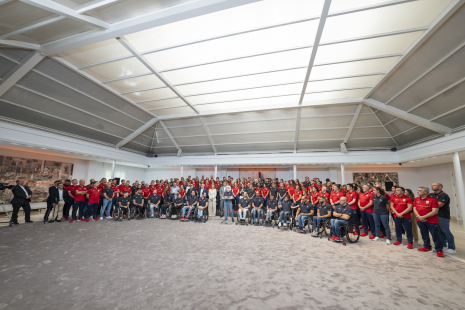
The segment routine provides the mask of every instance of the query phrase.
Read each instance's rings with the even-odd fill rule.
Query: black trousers
[[[19,209],[22,208],[23,208],[25,215],[25,220],[28,221],[30,220],[30,216],[31,210],[30,205],[28,201],[25,201],[21,204],[14,204],[12,205],[13,209],[13,212],[11,220],[13,222],[17,222]]]

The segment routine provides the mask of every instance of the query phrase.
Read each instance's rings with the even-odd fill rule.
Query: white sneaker
[[[375,238],[371,240],[375,241],[379,241],[381,239],[377,237],[375,237]]]
[[[388,239],[387,238],[386,243],[387,245],[391,245],[391,241]]]
[[[103,220],[103,217],[100,217],[100,220]]]
[[[451,249],[447,249],[446,253],[451,254],[456,254],[457,253],[456,250]]]
[[[107,218],[112,219],[114,217],[110,216],[107,216]]]
[[[285,223],[284,222],[283,227],[287,227],[287,224]]]

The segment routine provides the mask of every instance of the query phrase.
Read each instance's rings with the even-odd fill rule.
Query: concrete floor
[[[403,247],[388,246],[383,242],[376,243],[364,238],[357,243],[345,246],[293,232],[261,227],[222,225],[216,217],[205,224],[183,223],[177,221],[148,219],[142,221],[116,222],[109,220],[86,223],[23,224],[12,227],[0,227],[0,272],[1,278],[0,309],[242,309],[347,309],[375,307],[379,309],[462,309],[465,302],[465,264],[450,257],[437,258],[435,253],[423,253]]]

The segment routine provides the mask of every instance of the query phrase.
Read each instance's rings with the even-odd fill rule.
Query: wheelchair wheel
[[[330,236],[331,234],[331,228],[330,219],[326,219],[328,220],[325,220],[323,225],[325,233],[326,236]]]
[[[307,226],[306,224],[307,228],[307,231],[310,233],[314,232],[313,231],[313,222],[308,219],[306,220],[307,222]]]
[[[360,236],[359,229],[356,224],[352,223],[349,223],[347,226],[346,238],[349,243],[355,243],[358,241]],[[353,234],[356,232],[358,234]]]
[[[113,213],[113,217],[114,221],[118,221],[120,219],[120,215],[122,215],[122,210],[119,208],[115,208],[115,209]]]
[[[134,219],[135,215],[135,209],[134,207],[130,207],[129,209],[129,213],[128,218],[133,219]]]
[[[207,222],[209,218],[208,211],[209,210],[205,209],[206,212],[204,212],[203,217],[203,218],[205,221],[206,222]]]

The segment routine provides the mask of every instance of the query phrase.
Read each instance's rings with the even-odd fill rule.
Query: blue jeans
[[[439,234],[439,224],[423,222],[417,221],[418,226],[424,243],[424,247],[428,249],[432,249],[431,248],[429,233],[431,233],[432,238],[435,245],[435,248],[437,252],[442,252],[443,250],[443,245],[440,239]]]
[[[230,212],[232,221],[234,219],[233,215],[232,202],[231,200],[224,200],[224,212],[225,220],[227,220],[228,216],[228,209]]]
[[[396,235],[397,241],[402,242],[402,225],[405,229],[408,241],[408,243],[413,244],[413,237],[411,219],[409,219],[394,217],[395,226],[396,230]],[[419,223],[421,222],[416,222]]]
[[[368,234],[368,227],[370,227],[371,231],[371,235],[374,235],[375,233],[375,226],[372,213],[361,211],[361,215],[363,223],[364,233]]]
[[[192,210],[195,209],[195,206],[184,206],[182,210],[182,217],[187,217]],[[186,213],[187,211],[187,215]]]
[[[203,211],[205,210],[202,210],[198,209],[198,218],[202,218],[203,214]]]
[[[167,204],[162,204],[161,209],[160,215],[166,215],[166,210],[168,209],[169,205]]]
[[[255,223],[257,218],[257,222],[259,221],[261,216],[261,212],[264,210],[260,208],[258,209],[254,209],[254,207],[252,212],[253,214],[253,222]]]
[[[298,223],[300,228],[301,226],[303,229],[304,225],[304,221],[310,217],[308,216],[303,216],[299,214],[298,219]]]
[[[449,224],[450,226],[450,219],[449,219],[438,217],[439,227],[439,237],[443,245],[443,247],[448,246],[449,249],[451,249],[455,250],[455,243],[453,234],[450,231]]]
[[[86,215],[86,219],[91,218],[89,217],[95,218],[97,216],[97,212],[99,205],[98,201],[97,203],[88,203],[88,205]]]
[[[318,217],[314,217],[313,222],[313,230],[316,230],[317,228],[321,227],[322,223],[323,222],[327,220],[329,218]]]
[[[340,232],[340,227],[343,225],[349,224],[347,220],[333,219],[331,219],[331,228],[332,236],[339,236]]]
[[[79,219],[83,217],[83,213],[85,205],[85,201],[74,201],[72,213],[72,219],[76,220],[76,214],[79,209],[78,217]]]
[[[154,208],[155,210],[158,209],[159,205],[155,205],[151,204],[150,206],[150,210],[152,217],[154,214]]]
[[[391,236],[389,224],[389,214],[384,215],[380,215],[373,213],[373,217],[375,224],[376,233],[376,237],[380,238],[381,226],[381,221],[384,226],[386,234],[387,239],[390,240]]]
[[[287,211],[283,211],[280,213],[279,222],[280,223],[287,222],[286,219],[287,219],[287,215],[288,215],[291,213]]]
[[[109,217],[110,215],[110,210],[112,205],[112,201],[107,200],[109,199],[104,198],[102,203],[102,207],[100,213],[100,217],[103,217],[103,215],[106,209],[106,216]]]

